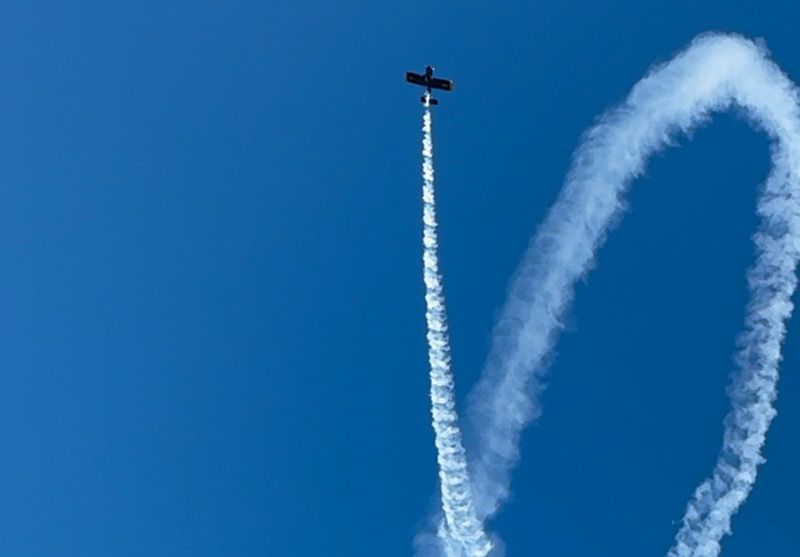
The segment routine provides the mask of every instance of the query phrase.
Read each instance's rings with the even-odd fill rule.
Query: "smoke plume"
[[[561,319],[573,299],[575,282],[587,274],[612,225],[620,218],[624,205],[623,197],[632,181],[643,173],[649,156],[673,143],[673,138],[707,121],[712,113],[739,107],[756,127],[765,131],[772,140],[772,170],[762,188],[756,210],[762,222],[754,237],[757,260],[748,273],[750,296],[731,392],[732,409],[725,421],[723,443],[713,474],[694,491],[668,557],[717,557],[721,538],[730,532],[730,519],[746,498],[755,481],[767,430],[775,414],[773,405],[786,323],[793,309],[791,298],[796,286],[795,270],[800,252],[800,116],[797,89],[772,61],[764,47],[738,36],[713,34],[699,37],[670,61],[653,69],[635,86],[624,103],[606,113],[588,130],[576,152],[562,191],[531,243],[515,275],[494,332],[492,346],[483,377],[470,397],[470,411],[479,441],[470,463],[477,516],[481,522],[493,515],[508,496],[510,471],[519,459],[518,443],[521,431],[539,412],[538,400],[548,356],[562,328]]]

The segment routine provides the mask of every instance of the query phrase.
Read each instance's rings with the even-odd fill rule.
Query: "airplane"
[[[454,87],[454,82],[450,80],[433,77],[434,68],[428,64],[423,75],[412,72],[406,72],[406,81],[413,84],[420,85],[426,88],[426,94],[419,98],[423,104],[432,105],[438,105],[439,101],[431,96],[431,89],[438,89],[446,91],[452,91]]]

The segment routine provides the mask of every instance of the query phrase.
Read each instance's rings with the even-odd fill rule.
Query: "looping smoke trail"
[[[767,430],[773,417],[781,347],[797,281],[795,271],[800,253],[800,119],[797,88],[768,57],[766,48],[735,35],[703,35],[669,62],[650,71],[634,88],[624,103],[604,115],[584,136],[560,195],[528,249],[512,283],[496,329],[484,376],[471,396],[471,412],[479,439],[475,461],[470,462],[478,517],[482,521],[496,512],[508,494],[510,470],[518,460],[518,441],[522,427],[539,413],[536,396],[541,390],[546,361],[561,327],[560,320],[573,298],[575,282],[590,270],[597,250],[603,244],[610,226],[622,215],[623,196],[632,180],[643,173],[648,157],[667,146],[678,132],[689,132],[715,112],[738,106],[771,137],[773,166],[756,207],[762,223],[754,238],[757,260],[748,273],[750,297],[744,331],[741,335],[731,397],[732,409],[725,422],[723,443],[713,475],[696,489],[668,557],[717,557],[721,538],[730,532],[731,517],[745,500],[754,483]]]
[[[432,120],[430,108],[427,102],[423,118],[423,254],[427,329],[427,339],[429,348],[431,409],[439,469],[442,508],[445,516],[445,524],[440,527],[441,543],[451,557],[484,557],[491,551],[492,545],[486,536],[474,510],[472,491],[455,405],[454,383],[450,365],[451,360],[442,282],[438,267],[437,242],[433,159]]]

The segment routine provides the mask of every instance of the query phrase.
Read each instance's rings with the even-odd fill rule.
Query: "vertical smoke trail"
[[[713,475],[696,489],[668,557],[717,557],[721,538],[730,532],[730,519],[747,497],[754,483],[768,426],[775,414],[773,405],[786,323],[793,309],[791,298],[796,286],[795,271],[800,253],[800,114],[797,88],[770,59],[764,48],[738,36],[709,34],[696,40],[671,61],[654,69],[636,85],[624,103],[604,115],[586,134],[576,153],[562,192],[529,247],[511,285],[508,298],[497,324],[485,373],[473,394],[471,408],[479,438],[477,458],[471,464],[477,516],[482,520],[495,513],[508,494],[510,471],[518,459],[518,441],[522,427],[539,413],[534,397],[540,392],[546,359],[562,326],[560,322],[574,295],[574,283],[589,271],[611,225],[622,215],[623,196],[632,180],[643,173],[648,156],[669,145],[676,133],[691,131],[715,112],[737,106],[772,138],[772,171],[762,188],[757,210],[762,222],[754,238],[757,258],[748,275],[750,294],[744,333],[740,336],[737,368],[731,393],[732,411],[726,419],[723,444]]]
[[[427,101],[423,119],[423,240],[424,250],[423,254],[427,329],[427,339],[429,348],[431,409],[439,469],[442,507],[446,523],[440,527],[440,539],[448,554],[454,557],[464,554],[468,557],[485,557],[491,550],[491,543],[486,536],[476,516],[472,499],[472,490],[455,406],[454,381],[450,366],[450,352],[441,276],[438,267],[433,157],[432,120],[430,107]],[[463,552],[453,546],[460,546]]]

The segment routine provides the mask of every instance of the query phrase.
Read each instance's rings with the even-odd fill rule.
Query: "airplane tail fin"
[[[431,96],[428,100],[427,98],[426,100],[426,96],[422,96],[421,98],[420,96],[420,101],[425,105],[427,99],[428,101],[429,105],[433,106],[434,105],[438,105],[439,101]]]

